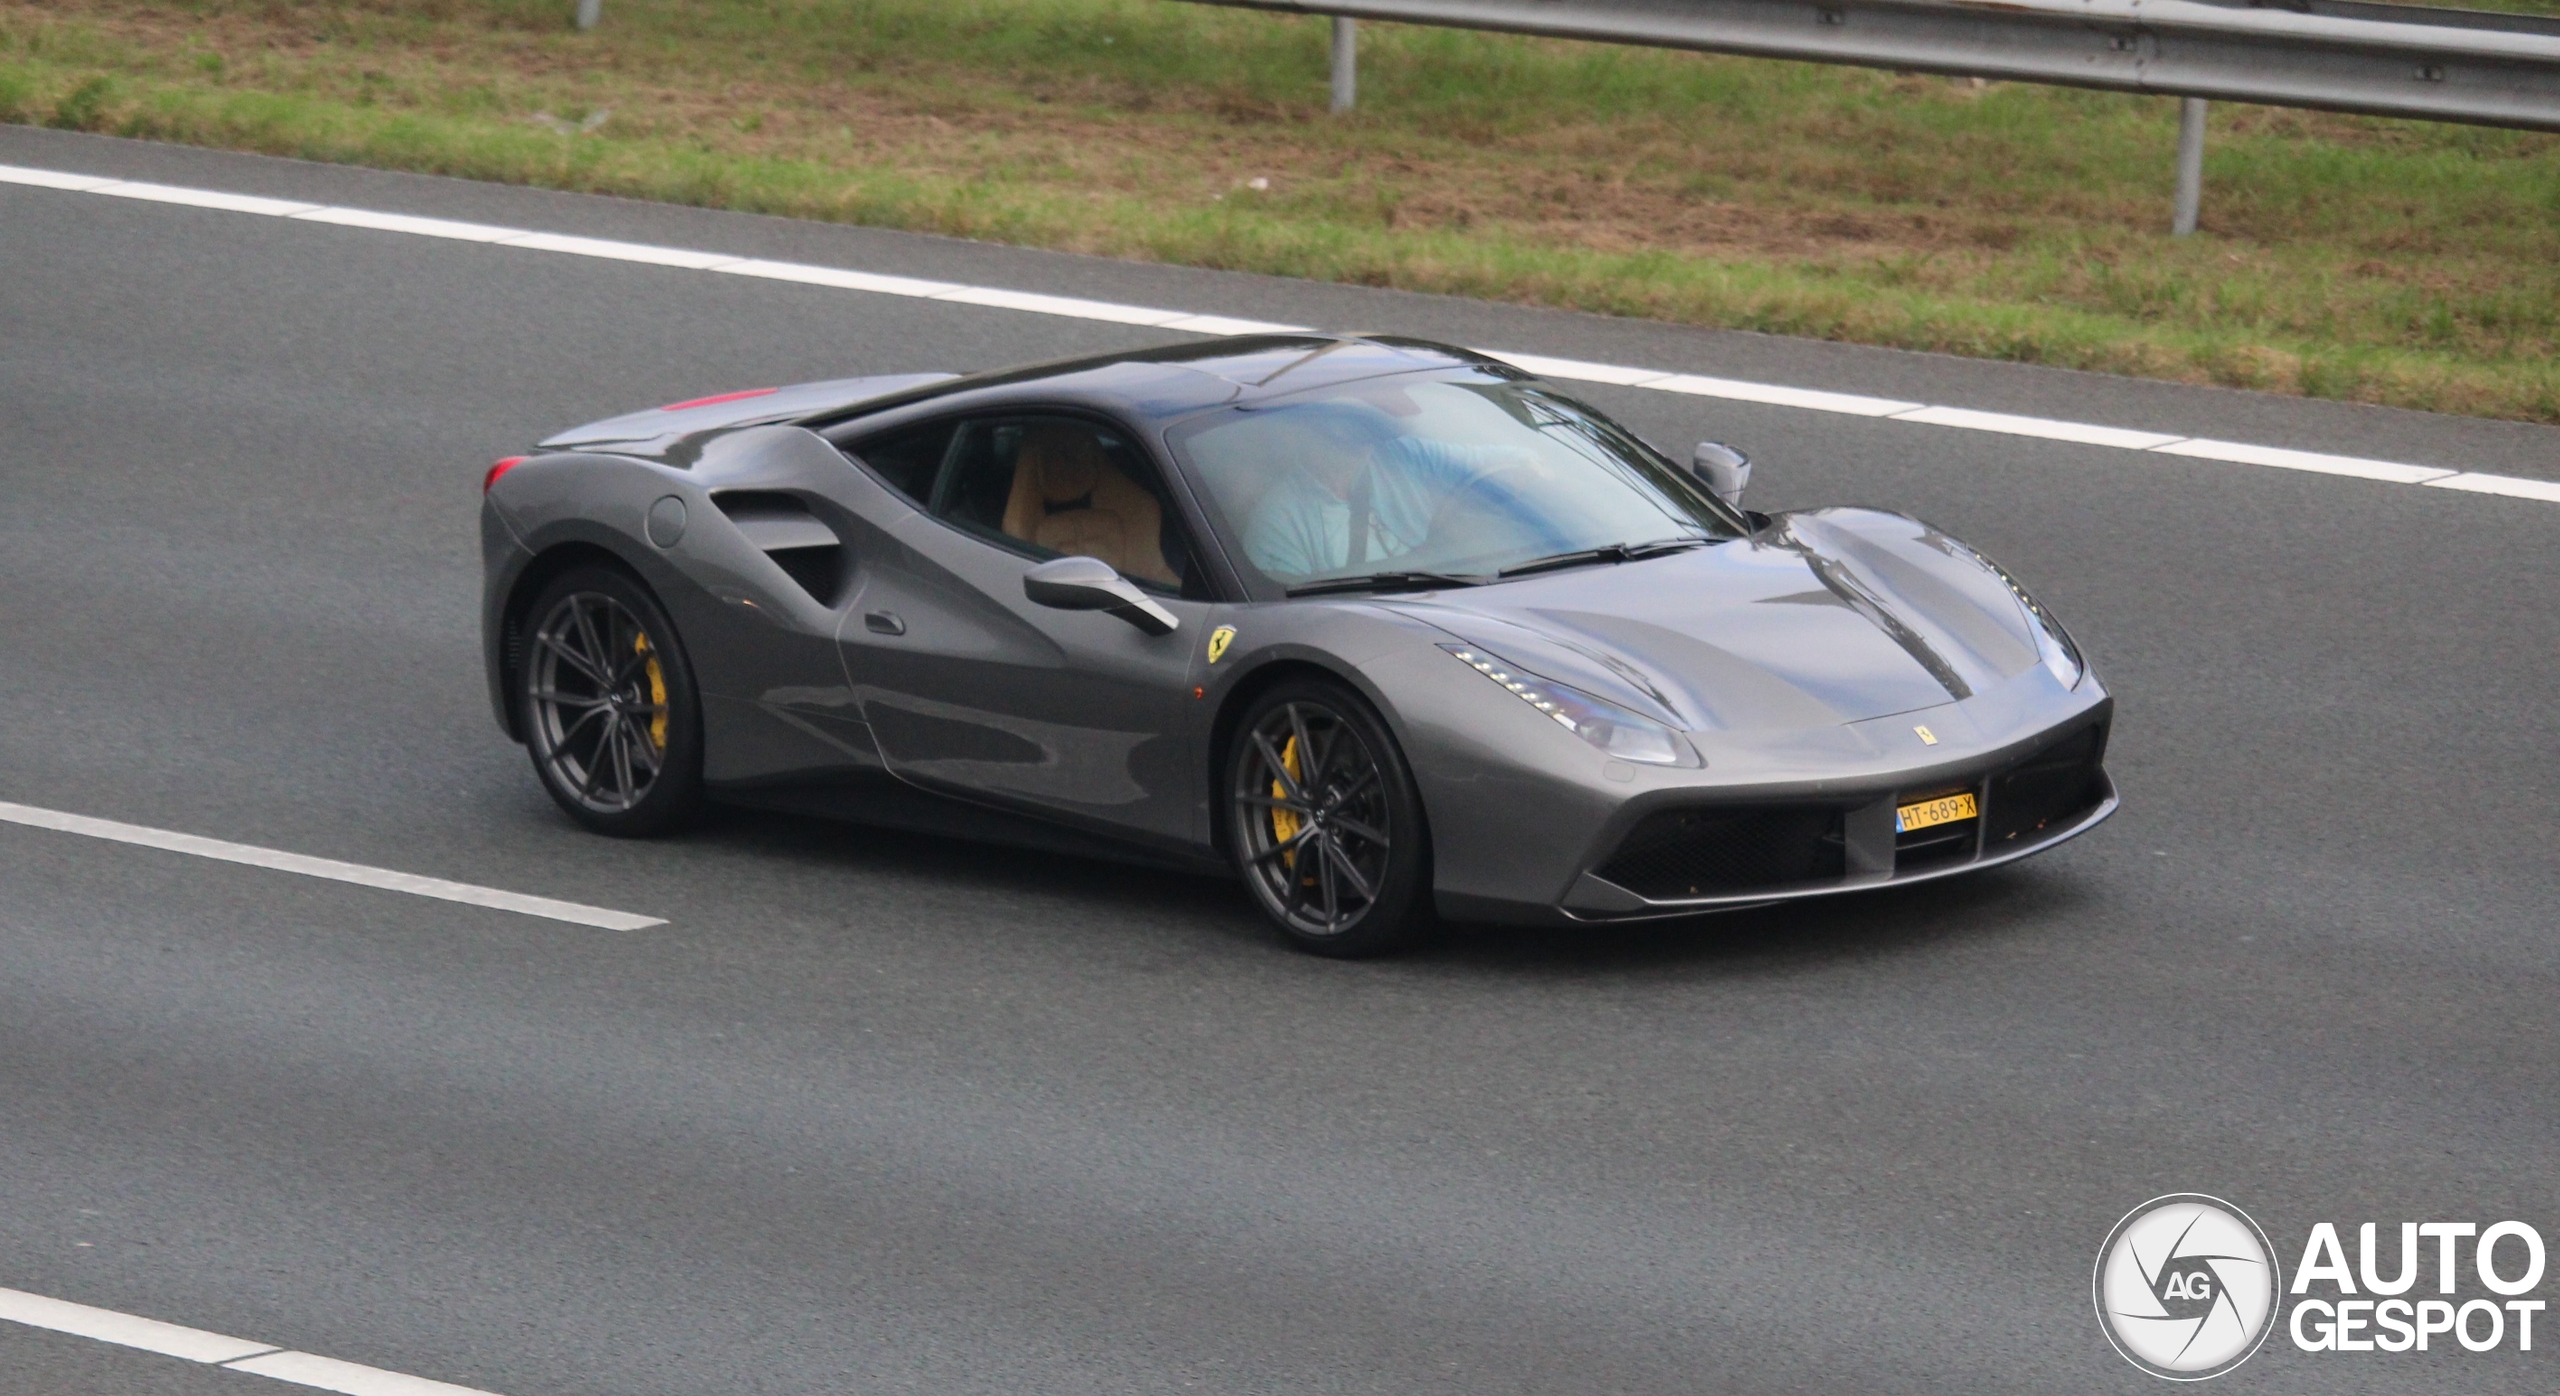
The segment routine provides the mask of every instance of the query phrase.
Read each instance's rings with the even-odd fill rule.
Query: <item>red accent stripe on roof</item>
[[[665,405],[660,410],[677,411],[769,395],[780,391],[775,387],[763,387],[709,396]]]

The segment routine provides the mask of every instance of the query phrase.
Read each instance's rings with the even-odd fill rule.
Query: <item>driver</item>
[[[1299,578],[1346,569],[1369,570],[1416,549],[1426,541],[1438,502],[1497,470],[1530,462],[1526,453],[1515,448],[1476,446],[1403,434],[1378,408],[1361,403],[1329,402],[1292,409],[1291,415],[1309,438],[1299,461],[1256,505],[1243,531],[1244,550],[1259,569],[1272,576]]]

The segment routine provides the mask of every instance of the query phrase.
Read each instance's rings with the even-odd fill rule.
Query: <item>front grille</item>
[[[1846,874],[1841,811],[1834,809],[1784,806],[1660,811],[1644,818],[1597,871],[1597,875],[1648,899],[1674,899],[1737,894],[1840,879]]]
[[[2031,840],[2046,830],[2069,823],[2096,806],[2105,796],[2101,767],[2106,735],[2104,727],[2091,726],[2041,751],[1992,778],[1987,791],[1985,852]]]

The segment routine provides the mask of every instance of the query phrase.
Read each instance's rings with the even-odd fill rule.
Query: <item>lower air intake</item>
[[[2045,832],[2069,824],[2099,804],[2106,795],[2101,767],[2106,735],[2104,727],[2092,726],[2061,740],[1993,777],[1987,788],[1985,853],[2030,841]]]
[[[1731,895],[1841,879],[1846,873],[1841,811],[1801,806],[1666,810],[1645,817],[1597,871],[1598,876],[1649,899],[1662,900]]]

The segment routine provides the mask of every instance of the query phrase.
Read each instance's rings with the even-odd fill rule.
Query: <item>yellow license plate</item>
[[[1897,831],[1904,833],[1977,817],[1978,811],[1975,796],[1967,792],[1900,806],[1897,811]]]

